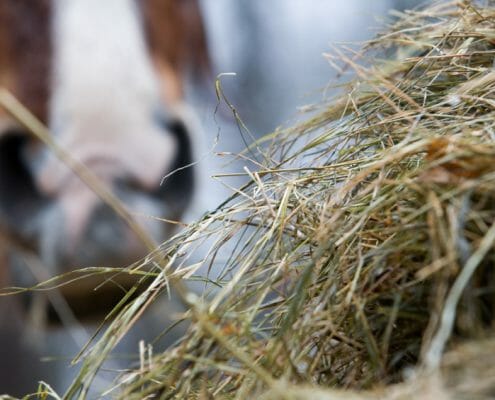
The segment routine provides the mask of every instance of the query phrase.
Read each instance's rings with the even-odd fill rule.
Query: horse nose
[[[107,142],[108,136],[99,136],[89,144],[82,140],[65,133],[58,138],[66,140],[62,145],[70,156],[81,164],[121,201],[131,214],[137,217],[139,224],[158,242],[169,236],[172,231],[170,227],[159,221],[154,217],[176,220],[180,218],[192,196],[194,181],[191,168],[183,168],[192,162],[192,144],[190,128],[183,118],[163,119],[146,132],[122,130],[118,140]],[[36,175],[36,181],[40,191],[51,200],[53,206],[42,228],[42,239],[50,263],[57,259],[71,260],[83,265],[98,260],[105,263],[115,258],[111,254],[118,254],[123,260],[136,259],[137,254],[143,255],[144,247],[137,242],[137,237],[93,191],[77,174],[50,154],[45,154],[38,164],[41,168]]]

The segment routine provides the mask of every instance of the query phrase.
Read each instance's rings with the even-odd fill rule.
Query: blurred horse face
[[[196,0],[3,0],[0,4],[0,84],[7,87],[47,125],[59,144],[76,159],[86,165],[126,206],[155,240],[161,241],[171,234],[170,225],[155,220],[151,216],[175,220],[180,218],[192,197],[195,176],[189,167],[175,173],[160,184],[165,175],[192,162],[195,138],[182,99],[182,75],[186,64],[204,64],[205,49],[198,6]],[[0,122],[0,224],[12,234],[35,245],[44,263],[57,271],[76,266],[119,264],[130,263],[144,254],[144,248],[125,224],[75,175],[38,142],[13,124],[4,115]]]

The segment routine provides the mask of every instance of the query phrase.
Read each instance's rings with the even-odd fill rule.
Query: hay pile
[[[495,397],[495,339],[494,330],[495,290],[495,66],[495,3],[480,5],[467,1],[436,4],[427,9],[403,14],[390,30],[369,44],[361,55],[344,48],[326,56],[340,71],[351,71],[359,77],[345,86],[345,93],[325,104],[309,121],[297,127],[278,132],[253,147],[261,170],[247,173],[251,181],[224,204],[166,244],[146,261],[158,263],[150,288],[120,311],[104,336],[86,354],[81,374],[66,396],[84,395],[96,370],[137,316],[172,282],[191,309],[184,317],[192,322],[187,334],[169,351],[162,353],[142,352],[141,367],[122,375],[111,395],[125,399],[159,398],[170,399],[371,399],[453,398],[486,399]],[[200,266],[223,268],[219,276],[205,282],[206,294],[202,298],[187,292],[173,277],[192,278]],[[192,256],[202,243],[210,243],[208,253],[200,263]],[[377,61],[377,55],[386,55],[389,61]]]

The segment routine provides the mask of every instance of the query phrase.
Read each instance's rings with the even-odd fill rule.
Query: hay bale
[[[247,172],[251,181],[223,205],[162,246],[155,259],[165,260],[147,291],[120,312],[103,338],[86,357],[81,374],[68,393],[69,398],[89,388],[93,375],[114,344],[159,292],[166,290],[171,274],[190,278],[201,265],[222,265],[222,273],[204,285],[220,288],[200,298],[179,289],[191,310],[184,316],[192,322],[187,334],[169,351],[142,357],[141,367],[120,377],[115,394],[120,398],[224,399],[329,399],[490,398],[495,390],[493,353],[495,348],[493,336],[495,292],[495,131],[495,9],[491,1],[483,8],[470,1],[441,3],[402,15],[389,31],[370,43],[362,55],[342,48],[327,57],[343,71],[352,69],[359,77],[347,84],[345,93],[323,105],[308,122],[265,138],[265,147],[256,157],[262,163],[259,172]],[[201,264],[191,262],[195,247],[212,237],[215,241]],[[220,249],[234,242],[226,259],[218,259]],[[377,54],[386,54],[389,61],[378,61]],[[403,381],[411,368],[413,378]]]

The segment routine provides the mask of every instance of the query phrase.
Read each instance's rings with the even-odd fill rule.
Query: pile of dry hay
[[[252,146],[260,165],[259,172],[246,172],[251,181],[216,211],[206,216],[160,249],[153,257],[166,268],[157,268],[149,289],[122,309],[102,338],[86,353],[81,373],[66,396],[84,395],[96,371],[117,341],[141,313],[171,281],[191,308],[184,316],[192,322],[187,334],[171,350],[151,355],[143,351],[140,368],[121,376],[112,395],[127,399],[156,398],[173,399],[261,399],[475,398],[486,399],[495,397],[495,337],[493,333],[495,302],[495,66],[495,6],[492,1],[482,7],[466,1],[436,4],[425,10],[406,13],[360,55],[349,49],[337,50],[327,58],[339,69],[355,73],[359,77],[346,85],[345,93],[323,105],[315,117],[300,126],[274,134],[261,145]],[[201,265],[223,267],[221,275],[204,284],[208,288],[218,288],[201,298],[186,292],[174,277],[192,277]],[[202,262],[193,261],[192,253],[206,242],[210,249]],[[386,54],[388,61],[377,62],[378,54]]]

